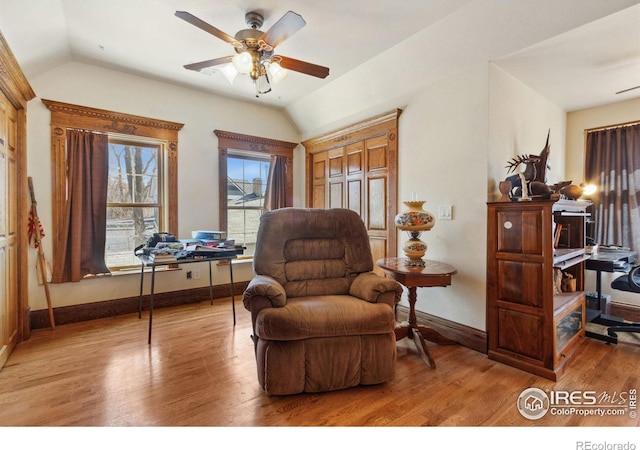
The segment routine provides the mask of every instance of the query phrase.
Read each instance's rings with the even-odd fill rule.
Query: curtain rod
[[[626,122],[622,123],[604,126],[597,127],[586,129],[585,128],[585,132],[592,132],[610,129],[625,127],[640,124],[640,120],[636,120],[634,121]]]

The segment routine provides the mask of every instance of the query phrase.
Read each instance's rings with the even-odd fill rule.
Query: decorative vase
[[[430,230],[435,224],[435,217],[429,212],[423,209],[424,201],[413,200],[415,201],[404,201],[403,203],[407,209],[395,217],[395,224],[398,229],[403,231],[407,231],[411,238],[404,243],[402,248],[407,258],[406,264],[412,266],[423,267],[425,264],[422,258],[425,254],[427,249],[427,244],[419,239],[422,232]]]

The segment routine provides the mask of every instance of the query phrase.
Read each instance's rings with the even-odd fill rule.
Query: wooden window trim
[[[51,112],[51,123],[52,195],[53,236],[57,235],[62,227],[66,193],[66,159],[65,155],[66,129],[72,128],[148,138],[156,140],[165,141],[167,150],[167,193],[168,227],[167,231],[175,235],[178,231],[178,202],[177,173],[178,132],[183,128],[184,124],[105,110],[42,99],[42,101]],[[57,242],[53,240],[53,256],[58,255]]]
[[[219,155],[218,165],[219,193],[219,215],[220,229],[227,231],[227,210],[226,206],[227,200],[227,159],[229,149],[236,150],[241,150],[286,157],[287,179],[287,206],[293,206],[293,149],[299,144],[290,142],[283,141],[236,133],[220,130],[213,130],[218,139],[218,147]]]

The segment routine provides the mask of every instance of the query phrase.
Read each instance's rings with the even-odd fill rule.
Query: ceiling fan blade
[[[208,33],[212,34],[222,40],[231,44],[235,46],[238,45],[242,46],[235,38],[228,34],[220,30],[196,17],[189,13],[184,11],[176,11],[174,15],[197,27]]]
[[[278,55],[280,59],[280,64],[283,68],[291,70],[316,77],[325,79],[329,74],[329,68],[298,60],[284,56]]]
[[[214,59],[199,62],[186,65],[184,65],[184,68],[190,70],[199,71],[206,68],[226,63],[231,61],[233,57],[231,56],[225,56],[227,57],[222,57]]]
[[[274,48],[306,25],[306,23],[302,17],[293,11],[288,11],[268,30],[263,35],[261,39]]]

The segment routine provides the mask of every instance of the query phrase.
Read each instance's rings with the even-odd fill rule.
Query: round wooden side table
[[[408,290],[408,299],[410,307],[408,320],[408,324],[395,327],[396,341],[409,337],[413,340],[422,358],[434,370],[436,366],[426,344],[426,340],[443,345],[458,344],[454,340],[447,338],[432,328],[418,324],[415,311],[415,305],[417,298],[417,287],[433,287],[438,286],[445,287],[451,285],[451,277],[458,271],[449,264],[426,259],[424,267],[410,266],[406,264],[406,258],[394,257],[380,259],[376,263],[389,277],[404,285]]]

